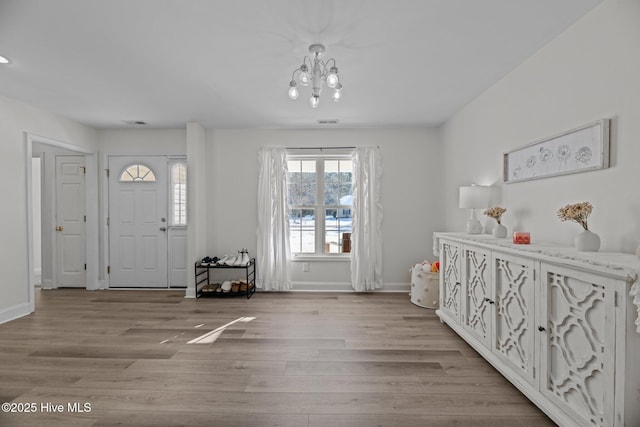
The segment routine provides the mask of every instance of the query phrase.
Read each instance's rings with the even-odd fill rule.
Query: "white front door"
[[[85,190],[85,156],[56,156],[56,273],[57,279],[55,284],[59,287],[86,287],[86,219]]]
[[[109,260],[110,266],[109,287],[168,287],[167,258],[167,158],[163,156],[110,156],[109,161]]]

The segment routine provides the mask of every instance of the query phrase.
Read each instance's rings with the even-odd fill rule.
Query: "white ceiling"
[[[126,127],[124,120],[141,120],[156,128],[183,127],[187,121],[197,121],[210,128],[314,128],[318,119],[340,119],[339,127],[422,127],[440,124],[602,1],[598,0],[173,0],[0,0],[0,55],[8,56],[13,63],[0,67],[0,93],[98,128]],[[336,58],[344,88],[341,103],[330,102],[328,91],[323,94],[320,107],[313,111],[306,102],[310,94],[304,88],[297,102],[286,96],[292,71],[300,65],[310,43],[322,42],[328,47],[324,58]]]

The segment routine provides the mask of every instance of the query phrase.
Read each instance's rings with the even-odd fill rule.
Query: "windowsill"
[[[310,255],[300,255],[298,256],[292,255],[292,262],[350,262],[350,254],[322,255]]]

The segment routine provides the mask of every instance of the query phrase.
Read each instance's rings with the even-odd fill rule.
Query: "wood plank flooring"
[[[429,310],[413,306],[405,294],[292,293],[256,293],[252,299],[184,299],[181,291],[129,291],[37,290],[35,314],[0,326],[0,402],[36,403],[36,413],[0,413],[0,426],[290,426],[294,427],[443,426],[539,427],[555,425]],[[249,321],[237,321],[222,331],[212,344],[187,344],[194,339],[242,317]],[[90,404],[90,411],[70,412],[67,404]],[[47,403],[64,406],[63,412],[45,411]]]

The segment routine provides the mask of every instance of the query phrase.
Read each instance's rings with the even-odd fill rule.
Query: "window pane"
[[[186,176],[186,164],[182,163],[175,163],[171,169],[171,186],[172,192],[171,196],[172,206],[172,211],[171,225],[182,226],[187,225],[186,196],[187,192],[186,183],[187,183]]]
[[[303,205],[315,205],[316,201],[316,174],[315,161],[299,160],[288,161],[288,167],[289,171],[287,175],[288,185],[288,201],[290,205],[298,206]]]
[[[324,187],[324,202],[326,206],[345,205],[351,205],[352,183],[352,160],[325,160]]]
[[[325,209],[325,253],[342,253],[350,251],[350,243],[344,244],[345,237],[350,237],[351,229],[351,224],[350,209],[346,209],[343,207],[338,208]],[[348,232],[348,236],[344,234]]]
[[[290,209],[289,217],[290,231],[290,247],[291,253],[315,253],[315,209]]]
[[[155,182],[156,178],[154,174],[149,167],[142,164],[134,164],[127,167],[121,174],[119,178],[119,182]]]

